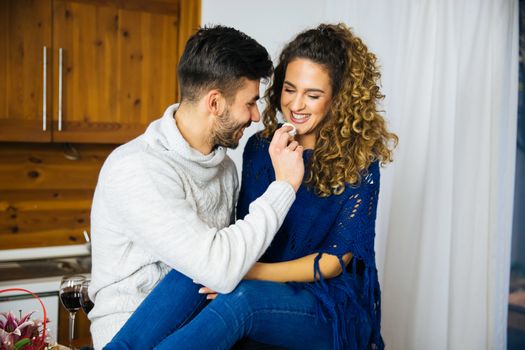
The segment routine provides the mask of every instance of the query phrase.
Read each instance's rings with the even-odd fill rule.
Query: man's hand
[[[291,184],[296,192],[301,184],[304,176],[303,147],[299,145],[297,141],[291,141],[289,144],[290,138],[288,132],[292,130],[292,127],[285,125],[275,132],[269,147],[269,152],[275,172],[276,181],[285,181]]]
[[[203,287],[199,289],[198,293],[201,294],[207,294],[206,299],[211,300],[215,299],[217,297],[218,293],[214,291],[209,288],[205,287]]]

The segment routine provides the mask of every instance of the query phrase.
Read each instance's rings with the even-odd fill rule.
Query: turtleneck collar
[[[207,177],[211,177],[215,176],[217,170],[217,166],[223,161],[226,155],[226,147],[218,147],[209,154],[205,155],[190,146],[188,142],[184,139],[177,126],[175,119],[175,112],[177,111],[179,104],[175,104],[167,108],[162,118],[151,123],[144,135],[148,143],[158,150],[159,147],[166,151],[176,153],[179,161],[182,159],[181,163],[187,167],[196,167],[206,169]]]

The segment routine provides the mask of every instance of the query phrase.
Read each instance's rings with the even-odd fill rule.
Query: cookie
[[[289,123],[284,123],[283,126],[291,126],[292,128],[292,130],[288,131],[289,135],[292,137],[296,136],[297,133],[296,128],[293,124]]]

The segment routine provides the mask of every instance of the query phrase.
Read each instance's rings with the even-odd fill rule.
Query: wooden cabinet
[[[83,243],[83,230],[89,231],[89,215],[93,193],[100,168],[105,158],[116,146],[142,133],[149,122],[161,116],[167,106],[177,100],[176,66],[188,37],[200,26],[200,0],[0,0],[0,249],[6,249]]]
[[[49,60],[44,63],[44,46],[49,51],[51,47],[52,37],[52,10],[50,1],[4,0],[0,2],[0,140],[11,141],[26,140],[43,142],[50,141],[52,136],[49,121],[44,119],[50,115],[49,109],[45,110],[51,103],[50,84],[51,69],[44,69],[46,64],[50,67]]]
[[[72,142],[97,143],[123,143],[142,133],[149,122],[161,116],[166,107],[177,100],[176,65],[187,37],[199,26],[200,8],[199,2],[187,0],[126,1],[116,0],[36,0],[32,1],[4,0],[1,5],[0,36],[0,141]],[[182,12],[188,15],[180,21]]]

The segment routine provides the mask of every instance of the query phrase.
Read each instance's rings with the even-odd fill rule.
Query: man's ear
[[[220,90],[216,89],[211,89],[205,96],[205,101],[204,101],[209,113],[216,116],[223,114],[226,108],[226,100],[224,96]]]

